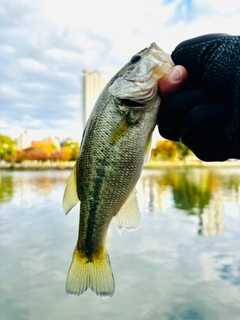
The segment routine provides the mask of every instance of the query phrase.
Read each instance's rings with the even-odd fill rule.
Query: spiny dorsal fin
[[[139,226],[140,222],[140,213],[138,205],[137,196],[137,192],[135,189],[130,195],[120,210],[115,217],[115,222],[118,229],[120,231],[124,228],[128,230],[132,230],[137,228]]]
[[[69,214],[68,213],[79,201],[77,190],[77,164],[75,164],[70,176],[68,179],[66,187],[64,192],[63,201],[62,203],[65,214]]]

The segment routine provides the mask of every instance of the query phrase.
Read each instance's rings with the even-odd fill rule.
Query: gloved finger
[[[230,92],[235,92],[236,84],[238,77],[236,70],[238,66],[240,51],[240,36],[231,36],[224,34],[210,34],[208,35],[202,36],[185,41],[179,44],[172,53],[172,58],[175,64],[181,64],[188,70],[189,78],[189,83],[196,87],[201,87],[210,91],[215,90],[220,95],[225,95]]]
[[[161,103],[159,110],[158,119],[158,129],[161,136],[165,138],[170,140],[179,141],[180,129],[187,114],[197,105],[205,103],[207,99],[207,95],[204,91],[200,90],[192,90],[190,91],[185,91],[177,93],[171,96],[167,99]]]
[[[200,105],[192,109],[186,116],[180,130],[180,141],[182,142],[193,151],[198,158],[205,161],[224,161],[231,157],[231,152],[229,148],[228,140],[225,129],[230,115],[229,106],[220,102],[215,104],[208,104]]]

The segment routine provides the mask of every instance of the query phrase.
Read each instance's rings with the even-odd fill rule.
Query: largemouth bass
[[[168,72],[174,65],[169,55],[163,51],[153,42],[150,47],[140,51],[110,80],[98,98],[86,125],[82,139],[80,152],[74,168],[68,180],[63,199],[63,207],[66,214],[80,201],[80,220],[78,240],[74,252],[66,283],[66,293],[74,295],[80,295],[89,288],[101,296],[113,296],[115,285],[108,254],[105,245],[106,234],[111,221],[114,216],[118,228],[134,229],[139,225],[140,217],[136,195],[135,186],[140,176],[144,162],[151,148],[151,136],[156,123],[158,110],[160,103],[157,86],[158,79]]]

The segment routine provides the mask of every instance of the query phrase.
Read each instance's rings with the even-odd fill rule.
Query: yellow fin
[[[139,226],[140,222],[140,213],[138,205],[137,196],[137,192],[135,189],[130,195],[120,210],[116,215],[115,218],[115,222],[118,229],[120,231],[124,228],[128,230],[132,230],[137,228]]]
[[[98,295],[104,297],[110,297],[114,294],[115,286],[114,279],[111,268],[110,261],[107,251],[103,249],[104,251],[102,260],[99,260],[99,257],[92,261],[88,261],[86,258],[82,258],[80,253],[76,247],[73,254],[73,258],[69,270],[66,282],[66,290],[67,294],[76,296],[80,295],[84,292],[89,288]]]
[[[68,179],[66,187],[64,192],[63,201],[62,203],[65,214],[67,214],[79,201],[77,190],[76,171],[77,173],[76,163]]]

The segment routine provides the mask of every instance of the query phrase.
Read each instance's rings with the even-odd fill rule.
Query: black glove
[[[210,34],[188,40],[179,44],[172,53],[172,58],[175,64],[184,66],[188,72],[188,79],[182,91],[173,95],[161,104],[159,112],[158,123],[159,131],[162,136],[170,140],[181,141],[190,149],[195,153],[197,157],[205,161],[222,161],[232,158],[240,159],[240,36],[231,36],[224,34]]]

